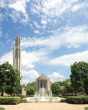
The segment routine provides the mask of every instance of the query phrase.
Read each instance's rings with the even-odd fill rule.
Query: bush
[[[21,98],[27,98],[29,96],[21,96]]]
[[[0,97],[0,104],[19,104],[21,99],[20,97]]]
[[[74,104],[88,104],[88,96],[69,96],[66,98],[66,102]]]
[[[21,99],[20,103],[26,103],[27,102],[26,99]]]
[[[75,94],[71,93],[64,93],[64,96],[73,96]]]
[[[61,99],[60,103],[61,102],[66,102],[66,99]]]

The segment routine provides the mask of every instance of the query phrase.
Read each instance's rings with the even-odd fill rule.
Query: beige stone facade
[[[22,96],[26,96],[26,92],[25,87],[22,87]]]
[[[43,74],[42,74],[37,78],[36,79],[36,84],[37,92],[43,92],[41,90],[45,89],[44,90],[46,91],[44,92],[49,92],[51,89],[51,85],[52,83],[49,78],[48,78]]]
[[[20,41],[20,36],[17,36],[15,41],[15,45],[13,51],[13,67],[19,71],[20,73],[20,77],[21,75],[21,54]]]

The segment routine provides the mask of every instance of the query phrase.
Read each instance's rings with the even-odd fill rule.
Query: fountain
[[[42,74],[37,78],[36,79],[36,91],[34,97],[30,97],[29,100],[29,101],[40,102],[47,102],[58,101],[58,97],[52,97],[51,84],[53,83],[48,79],[50,78],[48,78],[43,74]]]
[[[34,96],[35,98],[35,102],[52,102],[52,91],[48,91],[50,92],[48,94],[45,90],[45,88],[40,88],[39,92],[36,92]]]
[[[27,101],[32,101],[37,103],[40,102],[47,102],[52,103],[52,101],[55,102],[56,101],[60,101],[60,98],[56,97],[52,97],[52,91],[47,92],[43,89],[39,89],[41,90],[39,92],[35,92],[35,93],[34,97],[29,97],[28,96]]]

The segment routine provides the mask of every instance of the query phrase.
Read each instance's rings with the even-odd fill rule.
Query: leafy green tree
[[[87,95],[88,95],[88,63],[84,62],[77,62],[79,63],[75,62],[72,66],[71,64],[71,77],[70,75],[71,79],[71,82],[74,89],[76,93],[77,93],[84,90]]]
[[[63,81],[59,81],[58,83],[60,86],[64,86],[64,82]]]
[[[36,90],[36,88],[34,83],[28,83],[26,87],[26,92],[28,96],[33,96]]]
[[[21,80],[20,75],[20,73],[15,69],[7,62],[1,65],[0,66],[0,89],[1,95],[2,97],[4,92],[9,94],[11,95],[15,94],[13,95],[17,94],[20,94],[21,92],[20,78]]]
[[[72,87],[71,80],[69,79],[65,79],[67,80],[61,82],[61,81],[56,83],[60,84],[58,85],[60,86],[59,95],[66,95],[67,94],[68,95],[73,93],[74,92]]]
[[[51,87],[51,88],[53,95],[58,96],[60,92],[60,84],[59,86],[58,82],[56,82],[52,84]]]
[[[72,87],[71,80],[70,79],[66,79],[63,83],[64,83],[64,92],[66,93],[70,93],[74,92]]]

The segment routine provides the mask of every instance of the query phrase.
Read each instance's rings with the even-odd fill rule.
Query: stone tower
[[[20,41],[20,36],[17,36],[15,41],[15,45],[13,51],[13,67],[19,71],[20,73],[20,77],[21,75],[21,54]]]

